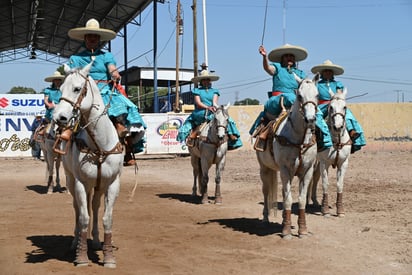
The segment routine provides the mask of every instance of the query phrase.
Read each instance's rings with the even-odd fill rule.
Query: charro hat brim
[[[199,82],[204,79],[210,79],[210,81],[215,81],[219,80],[219,76],[211,75],[207,75],[209,76],[201,76],[193,77],[191,81],[195,83],[198,82]]]
[[[219,78],[220,77],[214,74],[209,73],[208,70],[204,69],[206,70],[202,70],[198,76],[194,77],[193,77],[191,81],[195,83],[199,82],[204,79],[210,79],[210,81],[217,81]]]
[[[103,41],[108,41],[113,39],[116,37],[116,33],[110,30],[99,28],[101,29],[96,29],[84,27],[79,27],[81,28],[76,28],[69,30],[68,34],[71,39],[79,40],[80,41],[84,41],[84,36],[87,34],[95,34],[100,36],[100,40]]]
[[[58,80],[62,80],[63,81],[65,77],[65,76],[60,74],[59,72],[59,74],[55,73],[54,75],[46,77],[44,80],[46,82],[53,82],[53,80],[58,79]]]
[[[336,75],[340,75],[344,73],[344,68],[341,66],[334,64],[329,60],[326,60],[324,63],[313,67],[311,70],[311,72],[315,74],[317,73],[321,73],[325,70],[332,70],[335,76]]]
[[[283,55],[288,54],[292,54],[295,56],[295,60],[296,62],[304,60],[307,58],[308,54],[306,49],[302,47],[288,44],[286,44],[282,46],[273,50],[269,53],[268,59],[272,62],[279,62],[280,64]]]
[[[84,41],[84,36],[88,34],[95,34],[100,36],[100,40],[103,41],[108,41],[113,39],[116,37],[116,33],[113,31],[108,29],[102,28],[100,28],[100,24],[99,23],[96,19],[92,18],[87,21],[85,27],[81,27],[70,29],[68,33],[68,36],[73,39],[77,40]]]

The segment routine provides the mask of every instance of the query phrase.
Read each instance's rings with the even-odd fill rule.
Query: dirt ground
[[[412,147],[410,143],[396,144],[385,144],[375,143],[351,156],[349,168],[345,181],[344,198],[346,217],[322,217],[316,210],[307,212],[307,223],[311,236],[301,239],[295,236],[292,240],[283,240],[280,235],[281,229],[281,215],[271,218],[271,223],[266,228],[262,223],[262,197],[257,160],[254,152],[245,150],[229,152],[222,182],[223,205],[214,205],[212,196],[209,204],[203,205],[191,196],[192,175],[189,157],[139,156],[139,170],[136,178],[133,167],[123,169],[121,193],[116,203],[114,212],[113,239],[116,250],[117,268],[113,270],[102,267],[102,251],[88,251],[91,264],[87,267],[77,267],[73,266],[74,252],[69,249],[73,237],[74,215],[71,196],[65,193],[55,193],[47,195],[44,181],[45,163],[28,159],[0,158],[0,225],[0,274],[112,274],[359,274],[412,274],[412,213],[411,209],[412,185]],[[332,169],[330,192],[331,213],[335,213],[336,188]],[[210,171],[209,196],[213,195],[214,185],[214,171]],[[129,200],[129,195],[137,178],[138,186],[133,200]],[[292,216],[293,233],[297,234],[297,217],[295,212]],[[294,181],[294,195],[297,186]],[[64,176],[61,184],[65,186]]]

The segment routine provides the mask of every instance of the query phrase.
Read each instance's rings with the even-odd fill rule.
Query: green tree
[[[258,105],[260,104],[259,100],[255,99],[248,98],[244,99],[240,101],[237,101],[233,104],[236,105]]]
[[[11,89],[8,93],[9,94],[36,94],[36,91],[32,88],[17,86],[16,88],[16,86],[12,88]]]

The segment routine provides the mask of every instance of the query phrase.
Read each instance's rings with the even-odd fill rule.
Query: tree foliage
[[[244,99],[240,101],[237,101],[233,104],[236,105],[241,105],[245,106],[250,105],[258,105],[260,104],[259,100],[255,99],[247,98],[245,99]]]
[[[12,88],[11,89],[8,93],[9,94],[36,94],[36,91],[32,88],[17,86],[16,86]]]

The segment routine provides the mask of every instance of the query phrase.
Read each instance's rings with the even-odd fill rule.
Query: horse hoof
[[[89,262],[87,261],[78,261],[80,262],[75,262],[76,267],[80,267],[89,266]]]
[[[282,239],[287,240],[291,240],[292,238],[292,234],[285,234],[287,235],[282,235]]]
[[[104,265],[105,268],[116,268],[116,262],[105,262]]]
[[[345,217],[345,214],[343,213],[339,213],[341,214],[337,214],[337,217],[341,218]]]
[[[216,198],[215,200],[215,204],[222,204],[222,198],[218,197],[220,198]]]

